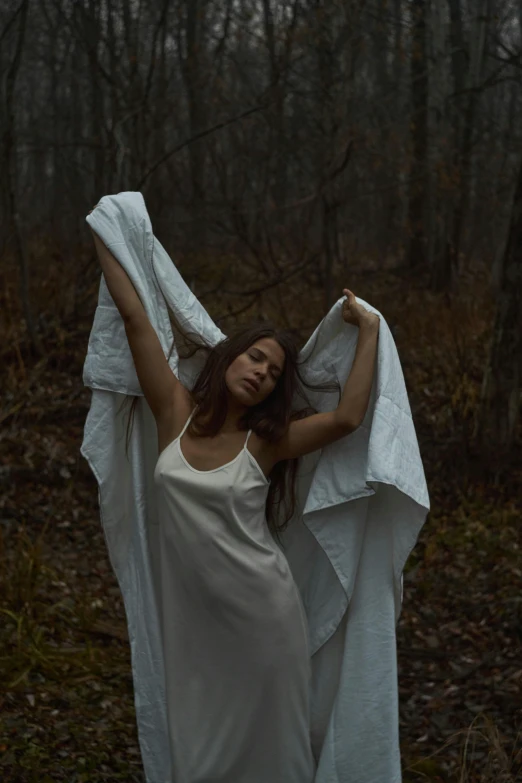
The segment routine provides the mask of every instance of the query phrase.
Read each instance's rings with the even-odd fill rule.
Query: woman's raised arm
[[[141,388],[159,427],[169,426],[175,415],[178,402],[186,400],[188,392],[173,373],[164,354],[161,344],[135,288],[125,270],[104,244],[95,232],[91,228],[102,270],[109,292],[124,322],[126,334]]]
[[[145,310],[137,292],[129,277],[122,266],[116,259],[93,229],[91,229],[98,257],[107,286],[112,298],[124,321],[135,315],[145,314]]]

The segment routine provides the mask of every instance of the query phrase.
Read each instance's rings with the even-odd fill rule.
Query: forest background
[[[522,483],[520,408],[522,369],[522,3],[514,0],[37,0],[3,0],[0,17],[0,778],[11,783],[142,781],[124,613],[100,526],[96,483],[79,451],[91,395],[81,378],[101,274],[85,217],[103,195],[132,189],[143,192],[155,231],[199,300],[224,332],[255,318],[270,318],[293,331],[302,345],[346,286],[379,310],[391,328],[400,355],[429,488],[432,509],[405,571],[403,611],[397,628],[401,744],[404,782],[511,783],[521,779],[522,631],[520,498]]]

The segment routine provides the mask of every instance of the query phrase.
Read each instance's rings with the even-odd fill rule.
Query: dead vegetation
[[[16,305],[16,276],[8,269],[0,283],[1,376],[0,497],[0,771],[4,783],[143,781],[135,722],[130,664],[123,606],[108,560],[98,514],[97,485],[79,451],[91,393],[82,386],[81,373],[94,307],[98,276],[81,292],[74,278],[32,292],[39,304],[44,357],[32,359],[24,347],[23,323]],[[520,731],[521,683],[520,515],[515,488],[522,485],[520,461],[511,465],[502,482],[488,481],[484,455],[475,454],[470,444],[492,313],[488,287],[475,282],[465,297],[451,303],[388,271],[368,276],[336,270],[340,290],[346,285],[380,310],[393,330],[405,375],[430,492],[432,511],[406,568],[403,610],[398,629],[401,742],[405,783],[515,783],[522,776]],[[234,318],[247,320],[262,314],[290,321],[304,341],[322,316],[320,294],[302,277],[257,297],[251,307]],[[214,318],[237,309],[240,303],[216,292],[205,305]],[[225,331],[233,318],[220,324]]]

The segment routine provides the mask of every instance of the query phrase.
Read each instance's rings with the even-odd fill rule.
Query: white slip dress
[[[215,469],[201,472],[186,461],[179,443],[196,409],[192,411],[180,435],[160,453],[155,467],[154,478],[158,499],[161,576],[161,615],[173,783],[313,783],[316,767],[311,748],[309,698],[311,667],[306,614],[287,559],[272,536],[265,517],[265,504],[270,483],[247,447],[250,429],[242,449],[233,460]]]

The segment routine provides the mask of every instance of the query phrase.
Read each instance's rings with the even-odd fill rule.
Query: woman
[[[187,390],[172,373],[142,304],[125,271],[93,232],[94,239],[107,287],[123,319],[139,382],[157,424],[159,454],[154,473],[160,523],[162,631],[166,663],[167,707],[174,782],[187,783],[311,783],[316,772],[309,739],[309,691],[310,663],[306,616],[286,558],[273,539],[268,519],[274,524],[274,508],[284,497],[284,466],[351,433],[362,421],[369,401],[380,319],[360,306],[347,288],[343,320],[359,326],[359,344],[352,369],[337,410],[296,419],[303,413],[290,411],[298,376],[297,349],[288,334],[263,325],[243,331],[212,348],[193,389]]]

